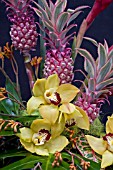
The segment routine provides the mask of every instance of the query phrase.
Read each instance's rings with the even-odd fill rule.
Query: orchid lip
[[[56,92],[56,89],[52,88],[48,90],[47,89],[44,95],[45,99],[47,102],[47,103],[51,104],[58,105],[60,104],[61,100],[60,94]]]
[[[37,133],[34,133],[33,137],[32,138],[33,141],[35,145],[42,145],[47,141],[49,140],[51,136],[48,130],[42,129]]]
[[[65,125],[67,128],[75,125],[76,123],[74,118],[72,119],[66,120],[66,124]]]
[[[111,133],[106,134],[104,137],[103,135],[103,140],[107,141],[108,139],[106,138],[110,137],[113,138],[113,134]]]
[[[54,94],[55,98],[51,98],[50,101],[51,103],[55,105],[59,105],[61,101],[61,99],[59,93],[55,92]]]

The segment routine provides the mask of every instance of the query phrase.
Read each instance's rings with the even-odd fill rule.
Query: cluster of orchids
[[[27,113],[29,114],[33,114],[39,111],[39,115],[41,118],[33,121],[31,125],[30,129],[25,127],[20,129],[21,134],[17,134],[19,135],[21,144],[29,151],[33,153],[35,152],[40,155],[47,155],[50,153],[54,153],[57,151],[61,151],[67,146],[69,142],[67,138],[66,137],[61,135],[61,134],[64,130],[65,127],[69,127],[75,125],[83,129],[89,130],[89,120],[87,114],[80,108],[75,106],[74,104],[70,103],[75,97],[76,95],[79,91],[76,87],[70,84],[65,84],[59,85],[60,81],[60,80],[56,74],[49,76],[47,80],[43,78],[44,79],[38,79],[35,83],[33,88],[33,92],[34,96],[31,97],[27,103]]]
[[[58,168],[61,170],[65,169],[76,170],[91,170],[95,169],[100,170],[100,168],[112,167],[113,163],[113,115],[109,116],[105,127],[102,122],[101,116],[101,106],[107,101],[109,104],[109,96],[113,96],[113,46],[109,46],[105,39],[103,44],[102,44],[89,37],[83,37],[96,17],[113,2],[113,0],[95,0],[94,4],[86,19],[83,20],[77,35],[75,32],[71,33],[69,32],[77,27],[77,25],[73,23],[80,14],[90,6],[80,6],[74,9],[67,9],[67,0],[56,0],[55,3],[51,0],[2,0],[5,4],[8,18],[12,24],[11,27],[10,33],[12,44],[10,46],[8,42],[3,48],[0,48],[0,70],[6,78],[6,83],[5,88],[0,87],[0,142],[2,141],[1,147],[7,142],[7,136],[14,137],[15,135],[14,147],[16,146],[17,152],[13,151],[8,154],[8,151],[2,147],[2,151],[6,150],[1,157],[2,159],[17,156],[22,156],[25,158],[13,163],[1,168],[3,170],[16,168],[16,170],[33,168],[33,170],[40,169],[51,169]],[[22,57],[23,55],[26,72],[28,79],[29,86],[31,90],[31,98],[27,101],[22,101],[20,84],[19,83],[18,73],[19,68],[14,55],[14,50],[19,50]],[[95,60],[92,54],[81,46],[83,40],[89,40],[97,49],[97,59]],[[14,71],[16,83],[12,82],[5,70],[5,58],[8,58]],[[84,59],[84,71],[80,70],[74,70],[74,66],[77,62],[77,58],[80,54]],[[36,48],[37,42],[39,40],[40,50],[40,57],[32,57],[30,51]],[[84,80],[74,80],[74,76],[76,79],[76,71],[81,72],[84,76]],[[75,85],[76,81],[82,83],[79,89]],[[38,18],[37,23],[35,21],[34,12]],[[73,40],[71,49],[71,46],[70,40]],[[4,163],[1,160],[1,164],[4,166]],[[37,26],[40,32],[37,32]],[[18,150],[22,150],[21,154]]]

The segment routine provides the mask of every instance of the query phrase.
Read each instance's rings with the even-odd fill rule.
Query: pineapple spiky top
[[[73,79],[73,61],[71,57],[71,48],[68,48],[67,46],[75,33],[74,31],[72,34],[68,34],[71,29],[75,27],[77,25],[70,23],[82,12],[80,11],[86,7],[87,6],[82,6],[75,9],[76,10],[72,10],[70,9],[66,10],[67,2],[67,0],[56,0],[56,1],[55,5],[51,0],[47,1],[45,0],[43,0],[41,1],[42,5],[37,4],[39,3],[34,2],[37,7],[38,8],[33,8],[34,10],[41,20],[42,21],[45,28],[46,29],[42,30],[46,32],[46,37],[43,38],[47,41],[46,42],[45,45],[49,47],[46,53],[45,60],[44,71],[44,75],[46,78],[52,74],[57,73],[60,79],[60,83],[71,83]],[[38,23],[39,27],[42,29],[43,29],[40,23]]]
[[[17,22],[14,18],[15,15],[19,17],[20,15],[20,18],[22,14],[26,12],[28,12],[28,8],[30,7],[30,2],[31,4],[32,0],[1,0],[6,3],[7,9],[5,9],[9,12],[8,17],[11,22]]]
[[[112,94],[113,88],[113,48],[109,49],[106,40],[103,46],[101,43],[98,43],[94,40],[90,38],[87,39],[94,43],[97,47],[98,56],[96,62],[93,57],[87,50],[83,49],[77,49],[78,53],[84,57],[85,58],[84,67],[85,71],[89,74],[86,77],[86,81],[84,81],[82,91],[82,96],[77,99],[79,100],[75,103],[85,109],[87,113],[88,109],[89,109],[89,114],[92,113],[92,114],[94,113],[96,115],[91,115],[89,116],[93,116],[94,119],[99,115],[100,107],[105,101],[106,99],[109,103],[108,96]],[[91,111],[92,109],[93,113]]]
[[[106,40],[103,46],[100,42],[99,45],[95,40],[98,52],[98,56],[96,62],[90,53],[87,50],[83,49],[78,49],[78,52],[85,58],[84,67],[85,71],[88,73],[87,80],[87,85],[83,87],[85,87],[85,92],[87,96],[90,96],[90,101],[94,102],[94,101],[98,100],[98,102],[102,102],[102,100],[107,99],[108,95],[104,95],[106,94],[110,94],[110,89],[112,89],[113,87],[113,53],[113,49],[109,50]]]
[[[12,23],[10,34],[11,36],[12,44],[14,45],[15,49],[19,49],[21,52],[25,53],[29,53],[30,50],[36,46],[37,38],[37,34],[38,36],[36,29],[36,25],[34,20],[33,11],[30,6],[30,3],[33,1],[31,0],[3,0],[3,3],[4,1],[7,7],[6,9],[8,12],[8,18]]]
[[[42,0],[42,5],[41,7],[38,3],[34,2],[37,7],[38,8],[33,8],[36,13],[41,19],[46,29],[47,37],[45,38],[47,42],[46,45],[50,46],[50,48],[54,49],[58,49],[59,51],[63,51],[66,46],[71,38],[75,33],[74,31],[71,35],[66,36],[68,35],[67,34],[72,28],[76,26],[76,24],[70,24],[81,12],[82,9],[86,7],[86,6],[79,7],[74,10],[68,9],[67,11],[66,8],[67,4],[67,0],[56,0],[56,1],[55,5],[51,0],[49,0],[49,4],[46,0]],[[41,25],[39,23],[39,25],[41,29]]]

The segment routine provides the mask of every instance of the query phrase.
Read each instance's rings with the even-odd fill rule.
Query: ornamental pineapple
[[[78,98],[75,104],[85,110],[87,114],[89,117],[91,123],[98,117],[100,112],[101,106],[105,101],[108,101],[109,103],[108,96],[111,95],[112,95],[113,89],[113,66],[113,47],[109,49],[108,46],[107,42],[105,40],[105,44],[103,46],[100,42],[99,44],[95,41],[93,39],[87,38],[90,40],[95,43],[98,49],[98,57],[96,61],[94,59],[90,53],[87,50],[83,49],[78,49],[78,53],[82,55],[85,59],[84,69],[88,74],[86,77],[86,81],[84,81],[81,94]]]
[[[69,24],[81,13],[81,9],[85,8],[85,6],[79,7],[74,10],[72,10],[68,9],[65,13],[65,11],[67,4],[67,0],[57,0],[55,4],[54,5],[52,1],[49,1],[49,4],[46,0],[42,0],[42,5],[41,7],[38,3],[34,2],[37,7],[38,8],[33,8],[36,13],[41,19],[45,27],[45,29],[47,36],[44,38],[46,41],[45,45],[49,47],[46,53],[46,56],[44,68],[44,75],[46,78],[52,74],[56,73],[59,77],[61,82],[59,83],[71,83],[71,82],[73,78],[73,61],[71,57],[71,49],[67,47],[69,41],[75,33],[75,32],[70,35],[67,36],[68,31],[69,31],[77,25],[73,24]],[[41,29],[41,25],[39,23],[39,25]]]
[[[16,50],[17,49],[21,51],[19,52],[27,53],[36,46],[37,40],[37,34],[38,36],[36,29],[36,25],[34,20],[33,11],[30,7],[30,4],[32,0],[2,0],[6,3],[7,9],[5,9],[9,12],[8,17],[8,18],[12,23],[10,34],[12,42],[12,43]]]

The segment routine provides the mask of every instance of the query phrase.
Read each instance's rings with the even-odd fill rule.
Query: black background
[[[99,42],[103,43],[104,41],[104,39],[106,39],[110,47],[113,43],[113,2],[109,7],[100,14],[97,17],[85,35],[86,36],[94,38]],[[11,43],[9,34],[10,28],[11,23],[9,22],[7,18],[7,14],[5,10],[6,8],[4,3],[0,0],[0,46],[3,47],[6,43],[7,42]],[[19,51],[16,51],[15,53],[15,57],[17,61],[19,68],[19,78],[20,84],[23,100],[28,100],[31,95],[30,92],[29,88],[28,81],[25,70],[24,65],[23,59]],[[80,5],[87,5],[91,7],[93,6],[94,0],[68,0],[68,8],[74,8]],[[92,53],[95,59],[97,57],[96,48],[90,43],[84,40],[82,44],[82,47],[87,49]],[[77,32],[82,21],[87,15],[89,12],[91,8],[87,8],[89,9],[85,9],[84,11],[74,22],[78,24],[78,26],[75,31]],[[11,77],[12,81],[15,81],[15,77],[13,73],[12,74],[12,69],[9,61],[6,59],[5,65],[5,69],[9,76]],[[103,108],[101,109],[105,112],[113,112],[113,106],[112,108],[113,102],[113,100],[111,96],[110,99],[111,105],[105,104]],[[75,69],[80,68],[78,69],[83,69],[83,61],[82,57],[78,56],[76,61],[75,64]],[[37,43],[36,51],[32,52],[32,56],[40,56],[39,49],[39,44]],[[5,80],[4,76],[0,73],[0,86],[4,86],[5,82]],[[76,73],[75,78],[78,79],[82,78],[81,75],[77,74]],[[37,22],[38,19],[37,16],[35,16]],[[39,32],[38,28],[37,29]]]

